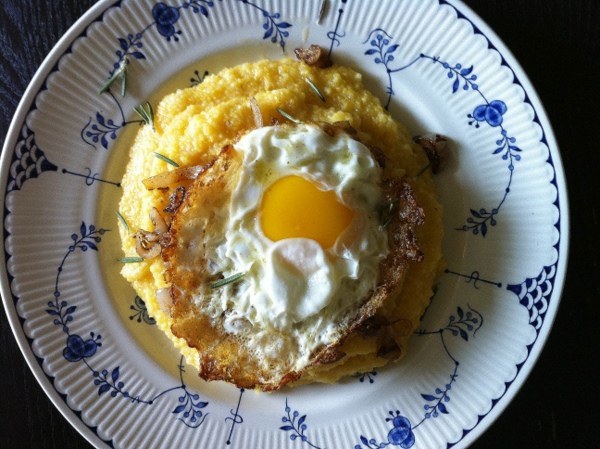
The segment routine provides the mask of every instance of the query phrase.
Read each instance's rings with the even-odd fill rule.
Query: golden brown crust
[[[222,380],[230,382],[241,388],[257,388],[267,391],[276,390],[291,382],[298,380],[304,371],[298,372],[290,369],[282,371],[265,365],[259,360],[255,360],[239,338],[226,332],[220,322],[206,315],[194,304],[190,292],[194,292],[196,302],[200,292],[217,279],[202,270],[205,276],[198,276],[197,267],[205,267],[208,262],[202,258],[202,251],[187,251],[181,242],[189,242],[192,234],[200,232],[223,232],[225,224],[222,219],[216,219],[215,212],[229,202],[241,169],[241,157],[230,147],[226,147],[210,168],[203,173],[188,190],[182,203],[176,208],[170,232],[174,243],[163,249],[162,255],[166,268],[166,280],[172,284],[171,293],[173,304],[171,309],[173,334],[186,340],[189,346],[198,349],[200,363],[199,376],[206,380]],[[384,181],[382,185],[384,205],[392,205],[381,232],[388,232],[389,254],[380,264],[380,278],[376,288],[357,309],[349,311],[341,320],[339,339],[328,346],[322,346],[312,354],[306,368],[334,363],[344,358],[346,354],[339,348],[349,336],[357,332],[364,332],[386,300],[395,297],[401,288],[410,263],[422,259],[414,229],[423,223],[424,216],[406,179],[393,178]],[[391,347],[395,341],[387,336],[389,326],[377,326],[376,333],[382,341],[379,351],[383,357],[395,358],[399,355]],[[189,216],[195,217],[190,224]],[[186,267],[196,267],[194,271]]]
[[[447,138],[438,134],[433,135],[413,136],[413,141],[419,145],[423,150],[428,159],[433,174],[438,174],[444,167],[447,156]]]
[[[423,254],[420,250],[416,236],[415,229],[424,223],[425,216],[422,208],[418,205],[411,186],[405,178],[392,178],[384,181],[383,186],[384,208],[390,204],[394,204],[390,216],[383,218],[388,237],[389,251],[388,255],[379,265],[380,278],[376,289],[360,309],[356,316],[349,324],[343,338],[323,350],[321,354],[316,357],[312,366],[329,363],[342,359],[342,357],[332,358],[331,353],[339,354],[344,352],[339,349],[350,335],[357,333],[366,338],[377,338],[379,347],[378,356],[390,359],[398,359],[401,355],[401,349],[396,343],[393,337],[393,331],[387,319],[376,314],[386,300],[396,297],[402,288],[403,282],[411,263],[420,262],[423,258]]]

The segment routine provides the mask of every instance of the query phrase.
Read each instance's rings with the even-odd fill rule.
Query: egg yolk
[[[352,210],[339,202],[335,192],[320,190],[314,183],[300,176],[291,175],[278,180],[265,191],[260,210],[262,232],[273,241],[277,241],[288,238],[307,238],[315,240],[325,249],[333,246],[337,238],[352,221],[354,214]]]

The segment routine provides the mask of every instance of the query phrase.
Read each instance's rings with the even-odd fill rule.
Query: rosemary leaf
[[[122,71],[124,72],[120,75],[121,83],[121,96],[124,97],[126,96],[128,79],[126,75],[126,71]]]
[[[317,24],[320,25],[325,14],[327,7],[327,0],[321,0],[321,3],[319,8],[317,20]]]
[[[241,273],[238,273],[228,277],[215,282],[210,285],[211,289],[216,289],[232,283],[236,282],[242,278],[245,274],[244,272],[239,272]]]
[[[154,113],[151,103],[147,102],[143,105],[139,105],[134,108],[135,112],[139,115],[143,122],[151,127],[153,131],[155,131],[154,120]]]
[[[171,165],[177,168],[179,168],[179,164],[166,156],[160,153],[156,152],[154,152],[154,155],[158,158]]]
[[[313,82],[310,78],[305,78],[305,81],[321,100],[323,102],[327,101],[326,100],[323,94],[319,89]]]
[[[129,63],[128,58],[124,58],[120,63],[118,67],[112,74],[110,77],[101,88],[99,92],[101,94],[107,92],[112,85],[114,83],[118,80],[121,80],[121,93],[124,97],[126,93],[127,83],[127,70]]]
[[[280,108],[277,108],[278,113],[285,118],[290,121],[298,125],[299,124],[303,123],[302,122],[294,117],[284,110]]]
[[[392,201],[382,208],[380,214],[380,221],[382,222],[381,226],[384,230],[391,222],[393,218],[393,211],[395,207],[395,202]]]
[[[116,211],[116,214],[119,220],[122,223],[128,234],[130,229],[128,223],[119,211]]]
[[[119,259],[120,262],[125,263],[139,263],[144,261],[145,260],[141,257],[126,257]]]

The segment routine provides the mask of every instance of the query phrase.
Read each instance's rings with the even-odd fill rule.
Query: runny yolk
[[[340,203],[334,191],[325,191],[318,189],[314,183],[299,176],[291,175],[278,180],[265,191],[260,209],[262,231],[270,240],[277,241],[288,238],[307,238],[315,240],[325,249],[332,247],[337,238],[352,221],[354,213],[351,209]]]

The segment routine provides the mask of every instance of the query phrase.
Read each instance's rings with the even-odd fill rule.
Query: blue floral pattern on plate
[[[353,62],[380,84],[383,105],[392,112],[399,107],[408,78],[427,77],[429,99],[448,106],[462,98],[456,120],[459,134],[479,137],[488,143],[467,155],[493,164],[494,189],[484,197],[466,196],[468,216],[446,231],[468,241],[479,252],[473,263],[451,256],[437,295],[414,338],[416,346],[425,348],[436,360],[431,365],[431,381],[426,388],[408,389],[399,396],[385,394],[394,368],[362,373],[327,392],[338,399],[348,392],[380,400],[361,402],[354,413],[371,415],[382,425],[355,429],[352,435],[336,436],[355,449],[422,447],[426,432],[434,432],[448,420],[461,420],[461,402],[466,400],[471,366],[464,361],[488,342],[485,332],[494,332],[488,299],[501,297],[520,312],[522,333],[529,335],[525,359],[513,362],[517,373],[502,379],[503,392],[500,397],[489,397],[492,407],[478,414],[476,427],[465,428],[446,447],[460,445],[466,435],[477,429],[515,383],[522,382],[528,361],[547,332],[546,319],[555,312],[557,287],[562,283],[565,206],[559,169],[550,154],[540,163],[531,150],[533,143],[549,147],[547,123],[537,115],[537,103],[528,96],[518,100],[487,82],[486,68],[478,58],[459,55],[446,46],[416,48],[402,27],[369,23],[368,32],[356,32],[365,6],[356,0],[322,0],[308,4],[314,18],[310,37],[327,49],[331,58],[354,56]],[[19,265],[22,222],[29,214],[26,204],[35,192],[59,188],[60,192],[79,192],[82,204],[101,192],[118,192],[120,181],[105,173],[106,158],[126,129],[141,123],[132,113],[134,103],[144,101],[127,91],[142,82],[152,64],[161,64],[155,51],[159,43],[174,52],[193,48],[190,42],[207,28],[241,15],[248,27],[242,31],[264,49],[286,55],[291,45],[301,45],[303,29],[307,24],[288,3],[240,0],[145,1],[141,7],[146,13],[128,30],[131,3],[127,0],[106,5],[106,10],[92,22],[101,29],[108,17],[124,20],[126,32],[112,38],[111,60],[98,58],[102,84],[112,79],[100,95],[90,97],[87,119],[70,123],[68,132],[75,136],[77,157],[64,158],[47,137],[38,118],[46,112],[43,90],[30,97],[28,117],[9,138],[3,166],[7,180],[4,198],[7,273],[15,309],[22,323],[40,322],[44,333],[59,340],[60,350],[37,355],[49,385],[63,396],[65,408],[79,412],[53,370],[60,366],[76,369],[98,402],[135,413],[142,407],[155,418],[170,418],[179,427],[174,432],[194,432],[192,437],[201,442],[208,423],[223,427],[221,446],[244,445],[241,433],[252,426],[276,439],[283,437],[290,447],[326,448],[335,446],[323,433],[320,417],[331,408],[310,404],[319,397],[299,388],[270,399],[281,406],[270,407],[271,420],[258,419],[252,409],[259,399],[231,386],[210,388],[187,375],[182,359],[170,365],[177,367],[170,384],[145,388],[137,371],[105,357],[122,351],[113,334],[81,318],[93,302],[72,286],[74,278],[83,273],[82,287],[88,288],[86,274],[93,272],[91,262],[106,251],[104,242],[116,225],[101,214],[91,221],[86,208],[65,212],[68,228],[75,230],[60,249],[55,249],[46,269],[53,281],[43,302],[31,310],[32,297],[22,291],[28,275]],[[519,201],[512,191],[523,189],[524,161],[547,164],[552,174],[544,184],[559,193],[544,206],[558,217],[544,229],[554,231],[555,238],[544,246],[548,255],[521,269],[517,278],[498,268],[487,266],[480,255],[493,253]],[[122,313],[132,332],[156,332],[156,323],[148,314],[143,298],[129,297]],[[533,111],[531,127],[541,132],[536,141],[514,128],[514,120],[523,104]],[[415,9],[450,12],[467,24],[475,23],[452,2],[428,0]],[[97,436],[99,444],[113,447],[121,445],[98,429],[102,422],[85,421],[80,422]],[[210,71],[206,67],[185,74],[189,85],[199,85]],[[449,284],[465,297],[455,297],[446,306],[440,298]],[[475,25],[470,33],[487,41],[488,51],[501,52]],[[407,8],[411,0],[392,0],[381,7]],[[97,39],[92,33],[79,39],[83,44]],[[515,75],[509,85],[526,89]],[[61,67],[58,63],[50,76],[61,77]],[[499,64],[515,73],[504,57]],[[36,343],[36,336],[28,337],[30,346]],[[421,413],[415,413],[413,405],[418,403]],[[57,201],[65,211],[73,210]]]

